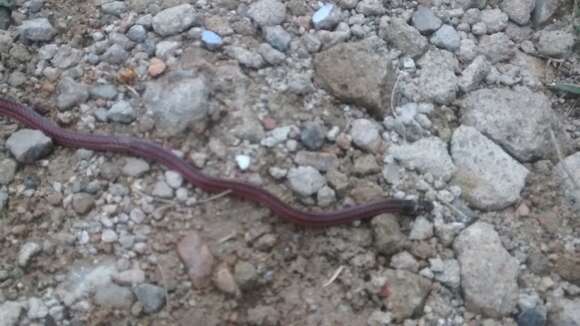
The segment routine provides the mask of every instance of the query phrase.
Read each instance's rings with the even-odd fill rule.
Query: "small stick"
[[[325,283],[324,283],[322,287],[324,288],[328,286],[334,282],[338,277],[343,270],[344,270],[345,266],[343,265],[341,265],[334,273],[330,279]]]
[[[233,191],[230,189],[209,197],[205,199],[199,201],[194,204],[194,205],[198,205],[202,204],[218,199],[227,195],[231,193]]]

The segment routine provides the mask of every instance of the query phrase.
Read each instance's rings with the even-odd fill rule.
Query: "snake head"
[[[416,203],[415,207],[415,211],[414,213],[418,215],[431,212],[434,208],[434,204],[430,201],[422,200],[418,200]]]

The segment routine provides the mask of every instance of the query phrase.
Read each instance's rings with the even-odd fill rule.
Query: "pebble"
[[[107,119],[114,122],[126,124],[129,124],[136,120],[137,116],[135,111],[133,107],[129,102],[125,101],[119,101],[112,105],[112,106],[107,113]]]
[[[252,20],[262,27],[279,25],[285,21],[286,17],[286,6],[281,2],[277,0],[258,0],[250,5],[248,9],[247,14]]]
[[[391,257],[390,266],[398,270],[405,270],[416,273],[419,269],[419,264],[417,260],[410,253],[406,251],[401,252],[396,254]]]
[[[174,189],[177,189],[181,187],[183,183],[183,176],[179,173],[178,172],[169,170],[165,172],[165,180],[170,187]]]
[[[135,24],[137,25],[134,25],[129,29],[127,33],[127,37],[132,41],[137,43],[141,43],[145,41],[147,36],[147,32],[144,26],[139,24]]]
[[[379,128],[376,124],[369,120],[365,119],[356,119],[352,124],[350,134],[352,138],[353,143],[358,147],[364,150],[372,152],[377,151],[381,144],[381,138],[379,132]]]
[[[162,36],[171,36],[186,30],[195,24],[197,24],[199,19],[192,4],[183,4],[162,10],[153,17],[151,22],[154,31]]]
[[[123,287],[111,283],[101,287],[97,287],[95,293],[94,297],[95,303],[101,306],[122,309],[128,309],[133,304],[134,298],[133,294],[130,289]]]
[[[336,202],[336,195],[335,191],[331,188],[327,186],[323,186],[317,193],[317,202],[320,207],[326,207],[330,206]]]
[[[143,270],[135,268],[137,269],[131,269],[124,271],[118,273],[113,276],[113,280],[120,285],[125,286],[132,286],[143,283],[145,280],[145,273]]]
[[[11,183],[14,179],[16,172],[17,166],[17,162],[11,159],[5,158],[7,159],[0,159],[0,185],[7,185]]]
[[[73,79],[69,77],[65,77],[59,82],[57,90],[58,94],[56,100],[58,108],[62,111],[69,109],[76,105],[83,103],[88,100],[89,96],[89,91],[87,86],[81,83],[77,82]]]
[[[166,290],[163,288],[152,284],[144,283],[137,286],[133,288],[133,292],[137,298],[137,299],[143,306],[143,311],[147,314],[151,314],[159,312],[165,304],[166,296]]]
[[[325,139],[325,135],[326,131],[321,124],[314,122],[306,122],[304,126],[301,130],[300,139],[303,145],[307,148],[311,150],[317,150],[321,148],[323,144]]]
[[[235,281],[241,289],[250,289],[255,284],[258,275],[257,270],[255,266],[249,262],[245,261],[238,261],[234,268],[234,277]]]
[[[247,155],[236,155],[235,160],[238,166],[241,171],[246,171],[250,166],[251,161],[251,157]]]
[[[17,262],[20,267],[27,267],[31,259],[42,251],[42,247],[39,243],[31,241],[28,241],[22,245],[19,251]]]
[[[419,30],[423,34],[430,34],[435,31],[439,29],[442,24],[442,22],[433,12],[430,8],[423,6],[418,6],[412,17],[412,22],[413,26]]]
[[[302,196],[306,197],[311,195],[319,191],[326,183],[326,179],[315,168],[308,166],[302,166],[290,169],[287,176],[289,183],[290,188],[295,192]]]
[[[36,19],[25,20],[18,28],[19,33],[21,37],[30,41],[36,42],[37,41],[50,41],[57,33],[56,29],[53,27],[47,18],[34,18]]]
[[[44,135],[41,131],[28,129],[20,129],[12,134],[6,141],[6,146],[17,161],[24,163],[32,163],[45,157],[51,153],[53,149],[53,145],[52,140]]]
[[[90,212],[95,206],[95,198],[91,194],[85,193],[75,193],[72,198],[72,207],[75,212],[80,215],[84,215]]]
[[[153,185],[152,195],[157,197],[164,198],[172,198],[173,196],[173,189],[164,181],[158,181]]]
[[[460,36],[458,32],[452,26],[448,25],[443,25],[434,33],[430,40],[434,45],[452,52],[457,50],[460,46]]]
[[[409,239],[414,240],[427,240],[433,236],[433,224],[429,220],[421,216],[416,219],[410,232]]]
[[[177,249],[178,255],[185,266],[189,277],[192,283],[195,288],[201,288],[205,287],[209,284],[214,263],[214,258],[208,247],[197,232],[191,231],[178,242]]]
[[[21,316],[24,312],[26,308],[26,304],[24,303],[13,301],[6,301],[0,305],[0,321],[2,321],[2,325],[10,326],[14,326],[19,325],[19,320]]]
[[[274,48],[282,52],[286,52],[289,49],[290,43],[292,39],[292,35],[285,30],[281,25],[277,25],[275,26],[267,26],[263,28],[264,39]]]
[[[240,291],[232,274],[230,270],[226,264],[220,264],[216,269],[214,273],[213,280],[216,287],[225,293],[233,295],[237,295]]]
[[[150,171],[150,165],[144,160],[136,158],[128,157],[130,158],[126,158],[124,166],[122,168],[122,173],[127,176],[136,177],[141,177],[145,174]]]
[[[319,8],[312,17],[312,21],[313,25],[317,30],[321,29],[332,30],[339,23],[341,18],[340,9],[333,4],[327,3]]]
[[[115,231],[110,229],[107,229],[102,232],[101,239],[103,242],[108,243],[116,242],[118,240],[118,236],[116,232]]]
[[[114,99],[118,94],[118,92],[115,86],[111,84],[100,84],[94,86],[90,88],[89,93],[92,98],[110,100]]]
[[[0,190],[0,212],[5,208],[8,201],[8,194],[4,191]]]
[[[48,308],[44,302],[40,299],[35,297],[32,297],[28,299],[28,306],[27,317],[32,320],[37,319],[45,318],[48,314]]]
[[[201,34],[201,39],[202,43],[207,49],[212,50],[216,50],[220,48],[223,44],[223,40],[221,36],[216,33],[212,31],[207,30],[203,30]]]

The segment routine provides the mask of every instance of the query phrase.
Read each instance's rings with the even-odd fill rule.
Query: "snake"
[[[34,108],[0,96],[0,115],[15,120],[28,128],[39,130],[58,145],[71,148],[81,148],[98,152],[109,152],[132,156],[155,162],[182,175],[190,184],[210,193],[221,193],[225,192],[240,199],[254,202],[270,209],[275,215],[294,223],[306,226],[333,226],[372,218],[383,213],[411,215],[416,215],[430,212],[434,207],[432,202],[425,200],[412,200],[388,198],[368,203],[355,205],[332,211],[310,211],[294,208],[270,192],[255,185],[238,180],[221,178],[208,175],[195,168],[184,159],[178,156],[158,143],[141,139],[136,137],[78,132],[62,128],[42,115]]]

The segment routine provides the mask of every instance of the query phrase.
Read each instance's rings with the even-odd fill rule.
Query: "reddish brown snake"
[[[222,179],[205,175],[180,158],[158,144],[131,137],[87,134],[63,129],[54,124],[27,106],[5,99],[0,98],[0,114],[16,120],[28,127],[40,130],[58,144],[74,148],[83,148],[95,151],[123,153],[155,161],[169,168],[178,172],[193,185],[209,192],[218,192],[229,191],[234,196],[259,203],[269,208],[277,215],[295,223],[312,226],[322,226],[342,224],[357,220],[369,218],[383,213],[416,214],[430,211],[433,207],[432,202],[422,201],[388,199],[377,202],[355,206],[331,212],[307,212],[296,209],[283,202],[272,194],[256,186],[239,181]]]

